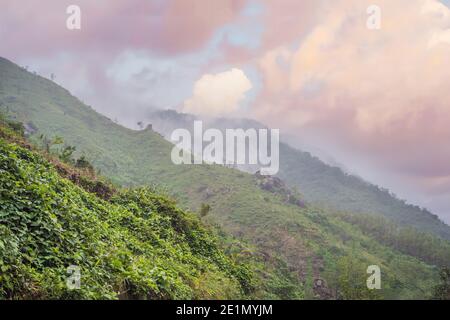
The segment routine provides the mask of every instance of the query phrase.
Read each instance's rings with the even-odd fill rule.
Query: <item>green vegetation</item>
[[[330,288],[334,291],[338,299],[349,300],[371,300],[380,298],[380,296],[376,290],[368,290],[366,286],[366,274],[367,265],[360,262],[350,255],[339,259],[337,263],[337,268],[336,277],[334,283],[330,284]]]
[[[201,205],[200,212],[200,216],[203,217],[207,216],[209,213],[211,209],[210,205],[202,203],[204,204]]]
[[[440,280],[441,280],[440,284],[436,286],[434,293],[433,299],[438,300],[450,300],[450,268],[445,267],[444,269],[443,267],[440,273]]]
[[[172,201],[148,188],[117,190],[109,201],[105,201],[60,176],[56,167],[43,156],[27,149],[15,143],[9,143],[4,139],[14,137],[13,132],[1,125],[0,155],[0,298],[15,299],[65,299],[69,298],[96,299],[134,298],[177,299],[239,298],[252,291],[251,274],[247,266],[233,262],[218,246],[216,237],[205,229],[194,215],[180,210]],[[66,285],[67,269],[71,264],[81,268],[82,282],[80,290],[69,290]]]
[[[138,249],[159,250],[161,266],[167,267],[172,281],[176,283],[170,290],[158,287],[157,297],[202,297],[215,296],[217,288],[229,288],[229,293],[220,297],[243,294],[247,297],[283,299],[321,298],[326,299],[380,298],[397,299],[431,298],[438,279],[438,268],[419,255],[414,256],[391,243],[378,240],[375,234],[366,233],[358,226],[338,215],[303,203],[300,196],[284,187],[275,189],[265,188],[259,177],[216,165],[175,166],[170,159],[172,145],[150,129],[135,131],[120,126],[100,115],[51,81],[32,75],[8,61],[0,60],[0,108],[17,121],[24,123],[24,131],[36,145],[40,145],[39,137],[62,137],[65,145],[77,147],[70,158],[86,160],[115,184],[127,187],[139,187],[133,191],[118,191],[99,180],[86,179],[64,166],[42,172],[58,178],[55,171],[64,177],[71,187],[59,187],[61,201],[71,204],[74,196],[80,207],[95,211],[98,219],[88,224],[91,228],[98,223],[101,229],[105,223],[117,232],[119,250],[130,251],[128,258],[133,256],[129,242],[119,235],[129,233]],[[160,195],[141,186],[156,185],[158,190],[168,190],[184,209],[203,212],[202,222],[210,229],[219,230],[220,240],[218,244],[226,253],[224,266],[219,249],[215,255],[202,247],[207,241],[192,242],[189,230],[196,227],[197,222],[186,229],[179,229],[172,212],[182,220],[197,221],[184,217],[180,210],[149,207],[158,212],[162,220],[171,219],[173,233],[159,249],[147,244],[148,238],[141,238],[141,224],[114,225],[106,216],[136,216],[140,223],[147,211],[147,203],[159,202]],[[367,276],[363,266],[378,265],[382,271],[382,289],[375,294],[364,287]],[[245,261],[255,275],[251,282],[246,271],[232,261]],[[14,145],[6,144],[7,159],[14,158]],[[201,273],[192,271],[197,264],[208,267],[208,272]],[[65,223],[77,225],[79,210]],[[433,242],[437,252],[446,247],[447,243]],[[44,174],[41,188],[52,188]],[[137,273],[147,270],[142,263],[132,270]],[[83,186],[88,193],[70,184],[67,179]],[[160,228],[156,235],[164,239],[166,228]],[[153,232],[153,226],[144,224],[145,234]],[[118,281],[124,277],[119,271],[113,278]],[[139,251],[145,261],[147,253]],[[73,188],[84,193],[76,195]],[[72,263],[68,257],[63,263]],[[19,277],[14,279],[23,285]],[[39,205],[33,200],[30,205]],[[112,250],[110,245],[103,250]],[[23,268],[30,267],[28,261]],[[99,205],[105,210],[97,210]]]
[[[432,265],[443,267],[450,265],[450,243],[442,239],[426,233],[420,232],[411,227],[401,228],[394,224],[390,221],[383,217],[378,215],[361,215],[345,213],[339,213],[338,216],[342,219],[360,228],[362,232],[373,237],[379,242],[394,248],[401,252],[418,258]]]

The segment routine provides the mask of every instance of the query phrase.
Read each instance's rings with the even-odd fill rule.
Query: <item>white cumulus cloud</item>
[[[192,97],[186,100],[183,105],[183,112],[191,113],[200,115],[211,116],[221,116],[233,113],[239,109],[241,103],[245,98],[246,93],[252,88],[252,83],[241,69],[233,68],[231,70],[215,74],[205,74],[195,83]]]

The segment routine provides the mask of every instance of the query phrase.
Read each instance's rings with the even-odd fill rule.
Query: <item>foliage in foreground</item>
[[[71,298],[92,299],[141,298],[171,299],[214,298],[238,298],[251,290],[251,274],[246,266],[236,264],[218,248],[216,238],[203,227],[195,216],[178,209],[171,200],[156,194],[150,189],[119,190],[109,201],[102,200],[66,179],[61,178],[54,166],[39,154],[0,138],[0,299],[67,299]],[[81,289],[69,290],[66,284],[68,268],[71,264],[81,268]]]

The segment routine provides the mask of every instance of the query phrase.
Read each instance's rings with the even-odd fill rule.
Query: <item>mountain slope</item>
[[[365,288],[366,269],[368,265],[377,264],[383,269],[383,289],[378,294],[385,298],[428,298],[433,282],[437,277],[437,269],[433,266],[381,243],[363,232],[359,227],[323,210],[289,201],[285,193],[286,188],[270,190],[260,187],[267,182],[261,182],[259,177],[217,165],[175,166],[170,159],[172,145],[152,130],[135,131],[121,127],[83,104],[65,90],[47,79],[35,76],[6,60],[0,60],[0,108],[23,123],[34,138],[42,134],[48,137],[61,136],[67,144],[76,146],[79,154],[85,154],[92,163],[115,182],[124,185],[144,185],[155,184],[167,188],[185,206],[195,211],[205,202],[212,207],[210,214],[204,218],[207,222],[220,225],[226,232],[252,244],[262,255],[263,270],[274,269],[283,275],[283,282],[270,278],[266,282],[270,283],[272,298],[299,298],[298,289],[303,297],[368,298],[374,295]],[[336,283],[343,271],[352,266],[358,266],[355,277]],[[345,284],[359,289],[357,295],[342,296],[346,291],[339,289]],[[323,279],[326,285],[316,285],[318,279]],[[250,250],[249,255],[260,254]],[[278,180],[268,182],[279,184]]]
[[[441,221],[438,217],[427,210],[407,203],[397,198],[388,191],[365,181],[358,177],[343,172],[340,168],[329,166],[309,153],[298,150],[285,143],[280,143],[280,169],[277,176],[283,180],[292,187],[297,187],[307,201],[334,210],[348,211],[353,213],[380,214],[403,226],[410,226],[422,231],[432,233],[446,239],[450,239],[450,227]],[[193,131],[192,124],[196,117],[186,114],[181,114],[171,110],[150,113],[148,119],[156,131],[169,138],[172,131],[177,128],[185,128]],[[266,126],[253,120],[239,119],[217,119],[206,122],[205,126],[225,130],[225,128],[265,128]],[[258,166],[244,166],[238,168],[250,172],[256,172]]]
[[[296,150],[286,145],[281,145],[280,152],[283,156],[280,166],[279,176],[291,185],[298,187],[307,200],[333,209],[358,213],[373,213],[380,214],[403,226],[411,226],[423,231],[432,233],[446,239],[450,239],[450,227],[440,220],[437,216],[422,208],[407,203],[397,198],[388,191],[365,181],[358,177],[347,174],[337,167],[329,166],[307,153]]]
[[[106,201],[84,190],[59,174],[63,164],[49,162],[43,155],[20,146],[9,130],[0,122],[0,299],[112,299],[123,298],[178,299],[241,298],[247,290],[250,280],[250,274],[246,267],[235,264],[217,245],[217,240],[203,228],[196,217],[177,208],[171,201],[147,188],[131,190],[115,190],[113,195]],[[80,269],[81,277],[79,290],[71,290],[66,284],[68,276],[67,269],[70,265]]]

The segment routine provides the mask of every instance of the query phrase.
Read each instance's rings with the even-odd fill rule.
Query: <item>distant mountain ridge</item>
[[[443,222],[434,214],[423,208],[409,204],[393,195],[390,191],[370,183],[357,176],[346,173],[338,167],[330,166],[311,154],[294,148],[283,141],[280,145],[280,169],[277,176],[293,187],[298,188],[308,202],[315,203],[332,210],[360,213],[380,214],[403,226],[411,226],[423,231],[435,234],[446,239],[450,239],[450,227]],[[174,110],[163,110],[150,113],[145,121],[152,124],[153,129],[169,139],[172,131],[178,128],[184,128],[193,131],[193,121],[201,119],[193,115],[180,113]],[[222,130],[229,128],[257,129],[268,127],[254,120],[230,118],[218,118],[205,121],[205,126]],[[247,172],[254,173],[258,170],[258,166],[241,165],[236,167]]]

